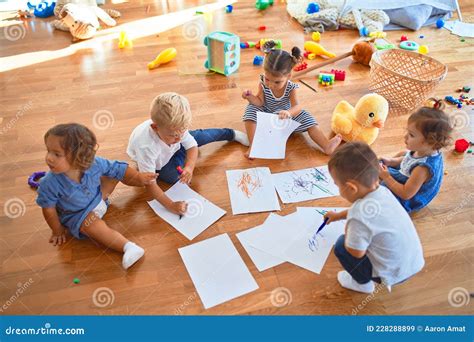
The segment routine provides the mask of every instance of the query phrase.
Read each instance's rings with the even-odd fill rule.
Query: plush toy
[[[120,18],[120,12],[113,10],[104,10],[98,7],[94,0],[58,0],[54,9],[54,14],[59,19],[52,22],[53,26],[57,29],[70,32],[73,37],[73,41],[92,38],[100,27],[98,18],[108,26],[116,26],[116,21],[111,17]]]
[[[39,4],[35,5],[30,2],[27,2],[27,5],[30,11],[33,10],[36,17],[42,18],[46,18],[51,16],[54,15],[54,10],[56,3],[55,1],[47,0],[43,1],[42,0]]]
[[[343,100],[338,103],[333,113],[331,124],[332,131],[337,134],[341,134],[344,141],[348,142],[353,141],[363,141],[370,145],[374,142],[388,115],[389,105],[386,99],[380,95],[374,93],[366,95],[359,99],[355,107]]]
[[[287,0],[287,10],[290,15],[296,19],[299,23],[305,27],[305,31],[318,31],[323,32],[326,30],[336,30],[341,26],[351,28],[358,29],[357,19],[353,11],[346,13],[342,13],[341,8],[343,1],[327,0],[318,0],[317,2],[320,8],[319,12],[308,14],[307,11],[308,4],[315,0]],[[362,25],[367,28],[368,32],[379,31],[383,31],[384,26],[389,24],[390,19],[386,13],[382,10],[359,10],[357,16],[360,20]]]

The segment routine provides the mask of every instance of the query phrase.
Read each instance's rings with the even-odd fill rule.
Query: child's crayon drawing
[[[327,176],[322,172],[315,167],[308,172],[302,175],[299,175],[293,171],[292,176],[292,182],[286,183],[288,190],[286,190],[288,196],[293,197],[298,196],[302,191],[311,195],[317,194],[318,190],[330,195],[335,195],[329,188],[330,183]]]
[[[261,187],[262,187],[262,182],[258,175],[253,176],[249,173],[246,171],[244,172],[243,172],[239,180],[237,185],[240,190],[247,198],[251,198],[255,191]]]

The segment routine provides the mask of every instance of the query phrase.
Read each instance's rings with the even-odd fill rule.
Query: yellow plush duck
[[[368,94],[359,99],[355,107],[343,100],[338,103],[334,110],[331,123],[331,127],[334,133],[341,135],[344,141],[348,142],[353,141],[361,141],[365,142],[369,145],[373,143],[378,135],[379,131],[383,126],[388,114],[389,106],[387,100],[380,95],[374,93]]]

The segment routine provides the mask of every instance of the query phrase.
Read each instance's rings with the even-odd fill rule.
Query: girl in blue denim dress
[[[95,156],[97,147],[97,141],[93,132],[83,125],[73,123],[54,126],[45,134],[44,139],[47,150],[45,161],[50,170],[40,182],[38,190],[37,204],[41,207],[45,220],[53,232],[49,242],[59,246],[66,242],[66,228],[74,238],[80,239],[88,237],[112,249],[123,253],[122,265],[126,270],[143,256],[144,250],[118,232],[110,228],[102,219],[107,209],[107,199],[119,181],[132,186],[142,186],[154,181],[157,176],[153,173],[140,173],[123,162],[111,161]]]
[[[439,192],[443,176],[443,157],[440,149],[449,145],[452,129],[448,117],[442,110],[443,103],[435,101],[435,108],[423,107],[411,115],[408,120],[407,131],[404,138],[408,151],[399,152],[394,158],[381,158],[380,175],[383,185],[390,189],[408,213],[419,210],[428,205]]]

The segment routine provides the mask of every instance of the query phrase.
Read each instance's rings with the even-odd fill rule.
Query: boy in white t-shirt
[[[423,253],[420,241],[415,228],[409,216],[399,202],[387,188],[379,185],[379,162],[377,157],[367,144],[358,142],[346,144],[336,149],[328,164],[330,174],[339,188],[342,197],[353,203],[349,209],[342,212],[328,212],[325,216],[329,223],[343,219],[347,219],[345,234],[340,236],[335,245],[334,253],[345,270],[338,273],[337,278],[342,287],[364,293],[372,293],[374,289],[374,281],[378,283],[383,282],[390,290],[392,285],[402,282],[420,271],[424,265]]]
[[[137,126],[133,131],[130,137],[127,152],[131,159],[135,161],[140,172],[157,172],[160,180],[172,184],[179,180],[186,183],[190,183],[198,156],[198,147],[215,141],[236,141],[246,146],[250,145],[245,133],[231,129],[204,129],[188,131],[192,118],[189,102],[185,97],[176,93],[168,92],[157,96],[152,102],[150,110],[151,118]],[[155,199],[171,212],[182,215],[186,212],[187,204],[183,201],[173,202],[161,189],[155,182],[146,186],[149,195]]]

